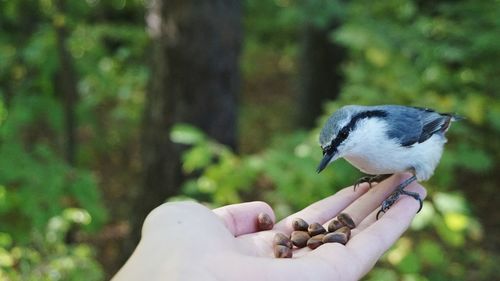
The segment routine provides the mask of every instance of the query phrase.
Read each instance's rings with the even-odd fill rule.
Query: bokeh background
[[[122,265],[138,241],[142,220],[151,209],[167,200],[195,199],[212,207],[251,200],[265,200],[271,204],[280,218],[353,183],[361,174],[341,159],[319,176],[314,172],[322,153],[316,141],[320,125],[334,110],[345,104],[401,104],[429,107],[462,115],[467,119],[452,126],[443,158],[433,178],[425,183],[430,195],[409,230],[364,279],[369,280],[497,280],[500,275],[500,199],[499,192],[500,118],[500,2],[496,0],[378,0],[306,0],[202,0],[95,0],[75,1],[53,0],[0,0],[0,280],[108,280]]]

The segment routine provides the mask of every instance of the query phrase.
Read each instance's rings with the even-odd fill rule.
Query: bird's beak
[[[332,159],[334,155],[333,153],[331,154],[326,153],[320,163],[318,167],[317,168],[317,173],[319,173],[323,170],[325,169]]]

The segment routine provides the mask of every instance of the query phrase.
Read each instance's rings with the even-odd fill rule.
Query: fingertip
[[[262,201],[252,201],[243,203],[224,206],[213,210],[213,212],[221,218],[229,231],[235,236],[251,233],[259,231],[256,221],[260,213],[264,213],[269,216],[274,224],[275,222],[275,214],[271,207],[266,203]]]
[[[265,213],[270,216],[274,224],[276,221],[276,219],[275,214],[271,206],[267,203],[263,201],[252,201],[248,203],[254,204],[255,208],[261,210],[261,212]]]
[[[421,205],[420,201],[410,196],[403,196],[400,201],[399,203],[404,205],[408,205],[407,208],[411,209],[415,209],[414,215],[415,214],[419,211]],[[422,202],[422,204],[427,195],[427,191],[424,186],[423,186],[417,182],[415,182],[408,186],[405,190],[418,193]],[[398,203],[397,201],[396,204]]]
[[[415,186],[416,190],[415,191],[419,193],[422,199],[425,199],[427,195],[427,191],[425,187],[418,183],[416,183],[416,188]]]

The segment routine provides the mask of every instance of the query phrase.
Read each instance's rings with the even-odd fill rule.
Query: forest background
[[[424,184],[430,193],[411,228],[382,259],[364,280],[496,280],[500,274],[500,200],[498,195],[500,142],[500,2],[496,0],[473,1],[383,0],[376,1],[310,0],[215,0],[205,1],[183,0],[97,0],[75,1],[53,0],[0,0],[0,280],[106,280],[118,270],[138,242],[142,220],[151,209],[167,200],[195,199],[212,207],[251,200],[265,200],[273,206],[280,218],[353,183],[362,174],[342,160],[319,176],[314,172],[322,153],[316,141],[320,124],[336,109],[345,104],[405,104],[458,113],[466,118],[451,129],[445,152],[433,178]]]

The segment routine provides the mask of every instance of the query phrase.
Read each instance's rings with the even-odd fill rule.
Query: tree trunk
[[[172,125],[179,122],[190,123],[200,128],[212,138],[235,149],[237,142],[237,93],[239,92],[240,80],[238,64],[242,36],[241,13],[241,1],[227,0],[209,1],[183,0],[169,1],[153,0],[147,18],[148,28],[153,41],[152,46],[152,75],[146,99],[146,104],[143,119],[143,133],[142,137],[144,186],[139,192],[134,210],[133,229],[133,242],[138,241],[143,220],[150,211],[165,201],[168,197],[178,194],[183,180],[180,165],[181,148],[170,141],[169,136]]]
[[[312,23],[306,23],[302,32],[302,50],[300,60],[300,66],[301,88],[299,99],[299,125],[306,128],[311,128],[315,126],[316,118],[322,114],[323,110],[323,106],[326,101],[335,99],[340,93],[343,77],[341,71],[341,64],[346,54],[343,47],[333,43],[329,38],[329,34],[340,25],[337,20],[332,20],[328,26],[320,27]]]
[[[77,86],[77,76],[73,60],[69,51],[66,45],[66,40],[68,37],[68,32],[66,27],[63,23],[55,26],[57,43],[57,50],[59,61],[59,68],[57,74],[56,89],[63,95],[65,120],[65,157],[68,164],[74,166],[76,157],[76,114],[75,109],[78,97]],[[63,14],[65,11],[64,2],[60,0],[56,2],[58,11]]]

